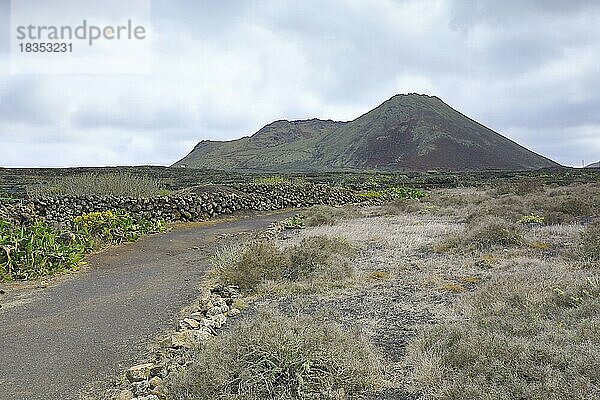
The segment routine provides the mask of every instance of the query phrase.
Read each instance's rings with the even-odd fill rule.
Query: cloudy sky
[[[153,41],[150,74],[12,74],[10,67],[10,1],[0,0],[0,166],[67,166],[86,165],[171,164],[189,152],[200,139],[232,139],[248,135],[275,119],[329,118],[339,120],[352,120],[395,94],[415,92],[436,95],[455,108],[529,148],[562,163],[577,166],[600,158],[600,1],[555,0],[481,1],[451,0],[295,0],[152,1],[149,34]]]

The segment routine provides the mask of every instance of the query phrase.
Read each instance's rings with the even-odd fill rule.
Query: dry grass
[[[216,254],[213,261],[213,276],[219,282],[226,285],[237,285],[245,294],[290,293],[307,293],[318,292],[329,288],[343,286],[349,282],[354,274],[354,270],[349,261],[357,251],[348,241],[338,238],[333,238],[322,236],[310,236],[303,239],[295,245],[279,248],[271,241],[257,241],[223,249]]]
[[[583,274],[569,274],[536,262],[516,265],[512,270],[496,276],[473,294],[467,297],[461,309],[463,317],[460,321],[445,323],[423,328],[417,338],[409,344],[408,363],[413,368],[412,379],[417,390],[425,394],[425,398],[446,399],[476,398],[481,399],[573,399],[591,399],[600,397],[600,332],[597,321],[600,310],[600,281],[597,277],[588,279]]]
[[[29,197],[52,196],[59,196],[63,195],[74,196],[86,195],[148,197],[163,195],[167,195],[169,193],[159,181],[148,176],[139,176],[124,172],[117,172],[115,173],[87,173],[78,175],[59,177],[48,183],[40,185],[32,185],[27,187],[27,193]]]
[[[358,216],[360,212],[356,209],[351,207],[337,207],[320,205],[318,206],[314,206],[303,212],[305,218],[304,222],[305,226],[310,227],[325,225],[332,225],[341,220],[352,218]]]
[[[579,254],[585,264],[586,262],[590,267],[600,268],[600,222],[596,222],[583,231],[579,240]]]
[[[422,209],[429,209],[434,215],[452,215],[468,221],[486,216],[502,218],[510,222],[515,222],[523,216],[532,214],[542,216],[547,224],[567,224],[586,221],[600,212],[600,186],[592,184],[574,184],[566,187],[557,187],[541,186],[530,192],[518,189],[499,192],[495,189],[487,190],[468,188],[450,189],[434,191],[426,198],[422,200]]]
[[[285,317],[270,310],[259,315],[251,322],[242,322],[232,330],[217,337],[195,353],[185,373],[171,378],[170,393],[173,399],[183,399],[211,400],[216,399],[239,400],[348,399],[360,398],[363,393],[380,385],[382,381],[379,353],[363,335],[356,331],[349,331],[335,324],[306,316]]]
[[[597,185],[574,185],[563,188],[543,187],[531,181],[515,187],[487,190],[465,189],[439,190],[420,202],[405,202],[344,213],[343,209],[318,209],[312,227],[298,231],[265,249],[253,249],[255,254],[243,263],[279,271],[276,276],[259,274],[257,291],[270,297],[263,299],[267,303],[278,303],[284,307],[303,304],[300,308],[342,323],[344,327],[361,326],[390,362],[389,379],[399,388],[410,387],[424,398],[447,399],[591,399],[600,397],[600,331],[599,326],[600,296],[598,266],[600,227],[589,223],[599,216],[600,192]],[[544,216],[545,224],[517,224],[518,219],[529,214]],[[286,259],[283,269],[271,262],[279,253]],[[237,249],[227,265],[236,265],[243,250]],[[202,377],[196,387],[206,386]],[[206,368],[195,371],[207,375]]]

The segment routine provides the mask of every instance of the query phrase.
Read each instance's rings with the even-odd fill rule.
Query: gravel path
[[[0,306],[0,366],[0,400],[78,399],[80,389],[94,382],[102,381],[143,359],[149,344],[158,334],[173,325],[179,310],[190,303],[197,295],[197,287],[208,266],[209,259],[222,238],[242,232],[265,228],[272,222],[283,219],[292,213],[277,213],[260,216],[248,216],[233,220],[190,224],[177,227],[169,234],[148,236],[135,243],[110,248],[87,258],[88,265],[83,272],[57,278],[46,287],[33,284],[7,284],[0,286]]]

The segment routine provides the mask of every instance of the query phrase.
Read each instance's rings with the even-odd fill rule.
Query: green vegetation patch
[[[267,176],[265,177],[260,177],[252,179],[251,183],[255,184],[264,185],[273,185],[289,183],[291,181],[287,178],[282,176]]]
[[[14,226],[4,220],[0,220],[0,280],[29,279],[58,273],[67,270],[75,270],[80,264],[86,251],[88,239],[75,236],[55,229],[42,222],[37,222],[29,226]]]
[[[518,219],[516,223],[525,224],[543,224],[545,220],[546,219],[542,216],[537,215],[533,214],[528,214],[530,215],[525,215]]]
[[[376,190],[369,190],[358,193],[357,196],[361,198],[368,199],[380,199],[384,200],[405,199],[420,199],[426,196],[425,192],[421,190],[412,188],[404,187],[393,186],[387,188]]]
[[[382,383],[381,359],[373,345],[358,332],[345,329],[336,324],[304,315],[293,317],[283,316],[271,310],[261,313],[251,320],[242,322],[233,329],[214,338],[192,354],[192,360],[184,373],[171,377],[170,394],[173,399],[194,399],[261,400],[265,399],[282,400],[305,399],[357,399],[368,390],[375,388]]]
[[[29,279],[50,275],[78,268],[87,252],[105,245],[137,240],[143,234],[162,232],[166,232],[166,224],[162,221],[135,220],[128,212],[118,210],[84,214],[73,219],[68,227],[61,229],[53,227],[42,221],[37,221],[30,225],[15,225],[0,219],[0,280]]]
[[[80,237],[89,238],[93,241],[92,246],[100,246],[103,244],[115,244],[135,241],[140,238],[143,234],[165,232],[167,228],[165,222],[161,220],[136,219],[129,213],[123,210],[109,210],[100,212],[90,212],[74,218],[71,222],[71,231]]]

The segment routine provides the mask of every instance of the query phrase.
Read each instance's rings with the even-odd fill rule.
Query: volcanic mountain
[[[426,170],[430,169],[465,170],[501,169],[508,170],[535,169],[560,166],[558,164],[529,150],[458,112],[434,96],[409,94],[394,96],[374,109],[350,122],[314,119],[295,121],[280,120],[265,126],[252,136],[230,141],[215,141],[203,140],[185,157],[173,165],[194,168],[257,171],[286,172],[299,172],[372,169],[381,170]]]

